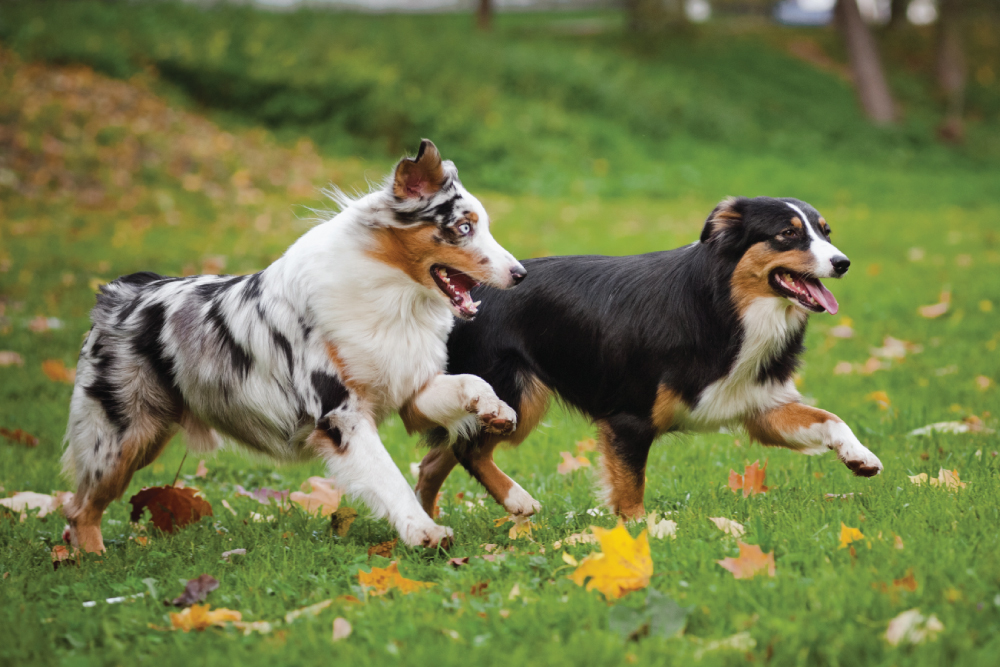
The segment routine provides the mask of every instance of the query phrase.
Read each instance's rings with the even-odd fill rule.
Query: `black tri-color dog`
[[[699,241],[677,249],[627,257],[582,256],[541,258],[524,262],[528,276],[517,289],[507,292],[482,286],[472,294],[485,305],[476,320],[459,323],[450,335],[448,373],[482,376],[517,413],[517,430],[507,435],[481,433],[453,444],[433,430],[428,434],[433,448],[422,461],[417,493],[428,511],[448,473],[460,462],[511,514],[532,514],[540,506],[525,490],[496,467],[491,453],[502,442],[520,444],[540,421],[553,394],[591,418],[598,427],[605,503],[625,518],[642,514],[646,462],[651,445],[660,434],[677,431],[716,431],[722,426],[745,429],[755,441],[817,455],[831,449],[857,475],[874,476],[883,466],[837,415],[803,404],[793,382],[809,313],[838,312],[837,301],[819,279],[840,277],[849,269],[849,259],[830,243],[830,226],[812,206],[796,199],[729,198],[710,213]]]

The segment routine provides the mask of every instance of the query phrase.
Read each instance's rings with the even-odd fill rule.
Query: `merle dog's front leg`
[[[516,427],[517,417],[515,411],[499,398],[489,384],[477,376],[466,374],[454,375],[438,374],[400,410],[400,414],[409,432],[426,431],[436,426],[447,428],[453,442],[458,436],[469,440],[481,431],[504,435],[512,433]]]
[[[859,441],[848,426],[834,414],[798,403],[788,403],[747,420],[745,424],[752,438],[764,444],[791,448],[806,454],[820,454],[828,450],[834,450],[842,462],[858,476],[870,477],[879,474],[883,468],[881,461]]]
[[[308,443],[326,461],[328,473],[345,494],[362,499],[377,518],[386,517],[397,529],[406,545],[431,547],[448,546],[454,532],[449,528],[436,524],[418,502],[403,475],[392,460],[381,441],[373,418],[363,411],[336,409],[318,421],[316,430],[309,436]]]

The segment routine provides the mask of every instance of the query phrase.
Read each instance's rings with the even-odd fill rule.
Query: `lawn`
[[[236,660],[248,665],[344,662],[351,664],[701,664],[908,665],[995,664],[1000,642],[1000,437],[996,436],[1000,370],[1000,167],[996,151],[996,84],[975,92],[979,113],[968,147],[941,147],[930,138],[935,106],[917,75],[901,67],[892,73],[911,114],[901,128],[877,131],[863,125],[845,82],[785,54],[779,35],[744,35],[715,49],[711,33],[650,51],[566,29],[567,19],[510,18],[490,40],[507,40],[502,56],[483,57],[455,17],[365,17],[221,9],[229,23],[210,12],[167,4],[110,12],[104,4],[72,3],[54,14],[13,4],[0,19],[0,350],[18,353],[23,363],[0,366],[0,427],[37,436],[34,448],[0,437],[0,495],[69,489],[58,468],[71,386],[42,372],[46,360],[73,368],[97,284],[133,271],[242,273],[262,268],[294,240],[326,204],[317,191],[330,183],[357,189],[386,172],[393,157],[430,135],[492,214],[494,236],[519,257],[576,253],[627,254],[672,247],[695,240],[712,205],[729,194],[799,196],[822,211],[854,265],[844,280],[830,285],[842,305],[839,316],[813,316],[798,382],[808,400],[843,417],[886,466],[879,478],[857,479],[831,455],[814,459],[749,443],[744,434],[672,435],[655,444],[649,459],[646,507],[677,522],[676,538],[651,538],[651,587],[688,610],[682,634],[627,639],[608,624],[614,608],[643,606],[644,590],[612,602],[571,582],[565,554],[581,561],[597,544],[553,545],[592,526],[614,527],[616,520],[595,510],[594,464],[560,475],[561,454],[595,435],[584,418],[556,407],[521,448],[499,452],[497,462],[543,504],[530,537],[510,537],[503,512],[460,470],[445,484],[440,521],[455,528],[456,542],[447,554],[397,547],[390,559],[367,552],[396,536],[387,523],[360,515],[343,536],[298,508],[264,507],[235,488],[297,490],[321,465],[275,467],[228,451],[206,461],[202,478],[180,435],[104,515],[106,554],[53,568],[51,550],[61,543],[62,517],[0,516],[0,664],[182,664]],[[171,535],[130,521],[128,498],[145,486],[169,484],[178,479],[201,490],[215,514]],[[187,633],[172,631],[165,601],[202,573],[221,582],[207,602],[275,625],[267,635],[223,628]],[[297,33],[306,58],[324,28],[341,37],[337,56],[360,65],[336,95],[365,91],[364,107],[321,117],[304,112],[330,79],[325,61],[304,74],[288,58]],[[776,576],[737,580],[717,562],[738,555],[737,540],[719,531],[708,518],[726,517],[746,526],[742,541],[774,554]],[[891,618],[915,607],[944,627],[924,644],[892,646],[883,638]],[[395,560],[404,577],[436,585],[410,594],[366,595],[357,575]],[[244,107],[239,91],[278,79],[289,73],[271,108],[300,114],[293,124]],[[381,426],[384,442],[404,474],[424,453],[395,417]],[[766,460],[768,492],[744,498],[728,489],[729,472]],[[242,68],[228,38],[210,39],[222,25],[274,47]],[[968,486],[955,490],[911,483],[909,476],[954,470]],[[966,420],[985,429],[962,434],[907,435],[929,423]],[[447,48],[460,50],[472,75],[448,61],[442,81],[427,64]],[[392,39],[403,36],[429,45],[389,64]],[[277,624],[289,611],[330,599],[334,604],[315,616]],[[926,319],[917,308],[938,302],[942,290],[951,293],[947,313]],[[394,107],[411,86],[426,111],[400,116],[417,103]],[[347,618],[353,634],[332,643],[333,618]],[[859,529],[865,538],[841,549],[841,524]],[[619,100],[631,85],[643,100],[633,108]],[[675,123],[657,133],[656,108]],[[139,593],[145,596],[117,605],[102,600]],[[184,24],[192,29],[186,43],[172,39]],[[239,547],[247,553],[225,561],[220,554]],[[488,84],[472,95],[476,70]],[[680,58],[686,47],[711,59]],[[893,584],[911,573],[917,588]],[[483,559],[493,543],[503,558]],[[389,119],[367,113],[380,105]]]

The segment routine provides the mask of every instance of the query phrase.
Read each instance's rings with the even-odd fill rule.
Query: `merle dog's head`
[[[401,159],[386,185],[391,219],[376,235],[374,256],[401,269],[413,280],[447,299],[458,316],[468,319],[475,315],[478,304],[471,301],[470,290],[479,283],[506,289],[520,282],[526,274],[524,267],[491,236],[489,216],[481,203],[463,187],[452,161],[443,161],[434,143],[424,138],[415,157]]]
[[[731,280],[734,301],[741,310],[758,297],[783,297],[806,311],[837,313],[837,301],[821,282],[820,278],[841,278],[850,266],[850,260],[830,242],[830,227],[821,215],[811,205],[796,199],[759,197],[755,198],[731,198],[720,203],[709,216],[702,232],[701,241],[722,256],[736,263]]]

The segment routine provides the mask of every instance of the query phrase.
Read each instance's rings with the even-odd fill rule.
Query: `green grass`
[[[595,135],[619,132],[613,113],[595,105],[542,148],[507,142],[492,174],[484,138],[458,132],[438,144],[493,214],[495,237],[519,257],[556,253],[633,254],[693,241],[713,204],[726,194],[791,194],[815,203],[834,227],[834,240],[855,262],[846,279],[831,285],[843,307],[839,317],[813,316],[799,388],[808,398],[843,417],[885,464],[885,474],[871,480],[854,479],[832,456],[813,458],[748,444],[745,436],[717,434],[663,437],[650,454],[646,506],[678,521],[677,540],[653,540],[654,587],[690,610],[683,637],[627,642],[608,628],[609,603],[573,584],[553,541],[614,519],[594,516],[593,469],[558,475],[559,453],[593,434],[585,419],[556,408],[521,448],[498,453],[498,463],[544,504],[532,542],[508,539],[498,505],[464,506],[482,490],[459,470],[446,483],[441,521],[456,530],[450,555],[400,548],[394,554],[405,577],[437,583],[425,592],[345,604],[262,637],[222,629],[184,635],[149,628],[169,625],[161,600],[179,595],[183,581],[207,572],[222,582],[208,602],[239,610],[248,621],[280,619],[289,610],[341,595],[359,595],[357,571],[389,562],[366,554],[369,546],[395,537],[389,525],[360,516],[343,539],[330,534],[328,523],[293,511],[269,523],[244,522],[257,504],[235,495],[234,486],[294,489],[320,465],[277,468],[227,452],[207,461],[208,478],[193,479],[196,459],[188,457],[181,474],[212,502],[216,515],[170,536],[151,532],[148,546],[136,544],[126,501],[114,502],[103,523],[108,553],[53,571],[48,550],[60,542],[63,520],[0,518],[0,589],[0,664],[240,663],[245,664],[577,664],[700,664],[907,665],[994,664],[1000,641],[1000,437],[994,434],[906,436],[923,424],[978,415],[995,430],[1000,376],[1000,174],[993,159],[918,142],[905,159],[885,155],[914,128],[883,133],[843,120],[847,147],[826,153],[818,137],[838,126],[829,107],[854,115],[850,90],[745,36],[708,63],[679,62],[663,52],[659,74],[645,55],[588,38],[554,38],[513,19],[501,33],[511,48],[475,66],[544,71],[549,61],[583,63],[578,85],[587,90],[602,66],[627,71],[653,94],[677,80],[700,81],[708,69],[719,82],[713,90],[730,102],[777,70],[823,87],[827,96],[803,97],[804,118],[789,117],[788,140],[781,139],[780,122],[759,117],[746,123],[760,135],[745,149],[688,131],[642,151],[628,132],[605,153],[591,153]],[[26,363],[0,369],[0,427],[26,429],[41,439],[34,450],[0,441],[0,484],[5,491],[66,489],[57,468],[71,387],[45,378],[41,361],[57,358],[73,366],[93,299],[91,281],[143,269],[178,275],[222,254],[228,271],[243,272],[266,266],[306,227],[304,205],[323,205],[287,180],[300,167],[310,188],[332,181],[353,188],[383,173],[393,147],[377,151],[364,134],[347,134],[326,146],[316,126],[300,128],[332,155],[353,145],[367,159],[321,158],[240,128],[262,119],[222,117],[231,137],[188,116],[139,138],[134,121],[159,122],[160,112],[100,114],[97,106],[74,110],[46,85],[18,87],[26,68],[0,58],[0,122],[23,133],[27,147],[14,150],[5,134],[0,168],[16,174],[18,186],[0,185],[0,349],[18,351]],[[349,57],[384,61],[392,36],[415,26],[440,28],[443,49],[462,45],[458,18],[341,17],[323,26],[356,38],[338,46]],[[736,544],[706,521],[720,515],[746,524],[745,541],[775,553],[777,577],[738,581],[715,562],[737,553]],[[936,641],[893,649],[881,638],[890,619],[911,607],[937,616],[946,627]],[[872,375],[834,375],[837,362],[863,363],[888,334],[924,347]],[[665,177],[650,191],[605,183],[594,169],[594,155]],[[728,471],[766,458],[770,492],[745,500],[726,489]],[[179,436],[156,463],[137,474],[125,498],[145,486],[171,483],[185,450]],[[302,43],[314,39],[308,14],[260,15],[232,10],[237,18],[285,40],[290,24],[303,27]],[[381,426],[385,444],[404,473],[423,452],[395,418]],[[396,59],[438,115],[441,85],[416,57]],[[910,484],[907,475],[956,469],[969,487],[955,493]],[[484,542],[515,547],[503,561],[450,568],[447,557],[482,554]],[[928,321],[915,312],[948,285],[954,298],[948,315]],[[153,579],[159,598],[83,609],[81,602],[148,591],[144,579]],[[116,168],[128,163],[132,141],[155,156],[124,185]],[[756,642],[750,651],[701,648],[745,630]],[[837,544],[841,522],[866,534],[854,557]],[[167,6],[150,10],[190,18],[194,50],[209,46],[190,10]],[[690,158],[701,180],[678,180],[687,167],[655,154],[658,145]],[[917,592],[883,593],[876,588],[913,570]],[[230,176],[244,167],[261,195],[242,200]],[[330,643],[333,617],[346,616],[355,630],[346,641]],[[87,25],[65,41],[82,45],[116,27]],[[27,325],[36,315],[61,318],[64,328],[36,334]],[[518,108],[524,100],[494,81],[500,109]],[[838,340],[827,333],[843,316],[853,320],[854,338]],[[32,185],[41,167],[78,179]],[[51,30],[78,10],[73,2],[43,21]],[[62,158],[42,151],[46,134],[65,142]],[[79,195],[97,183],[107,196],[95,206]],[[89,100],[110,99],[112,82],[98,81]],[[407,148],[425,129],[417,123],[397,139]],[[225,564],[219,554],[241,546],[247,556]],[[536,90],[567,78],[555,66]],[[889,394],[888,411],[866,397],[877,390]],[[222,191],[183,186],[192,174]],[[163,81],[140,77],[134,85],[163,91]],[[747,60],[743,85],[729,66]],[[565,548],[579,560],[594,547]],[[480,582],[489,582],[484,596],[467,595]],[[475,125],[460,108],[455,126]],[[19,35],[33,26],[30,16],[15,26]],[[793,151],[797,137],[817,150]],[[278,127],[278,138],[297,136],[293,128]],[[639,605],[641,592],[616,604]],[[75,51],[62,59],[95,61]]]

